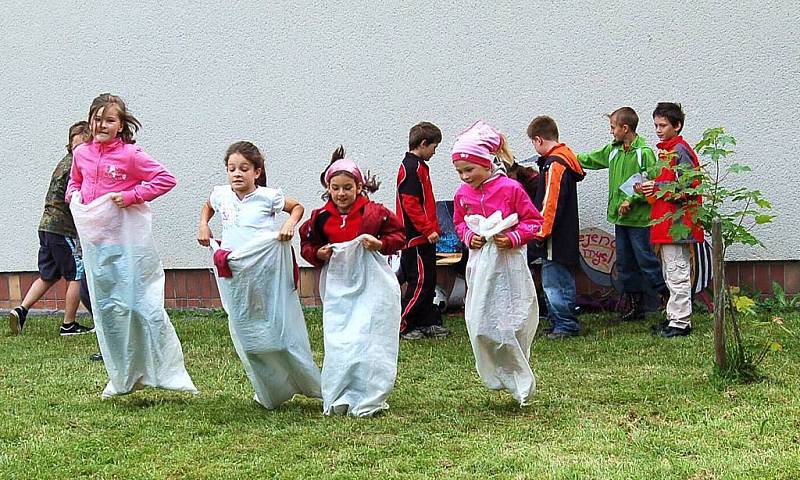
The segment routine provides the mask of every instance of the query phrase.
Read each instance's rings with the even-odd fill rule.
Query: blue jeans
[[[574,313],[576,292],[574,271],[566,265],[551,260],[543,259],[542,268],[542,284],[545,294],[549,317],[554,333],[579,334],[581,327]]]
[[[636,293],[645,292],[651,295],[663,293],[667,291],[659,258],[654,253],[650,241],[650,227],[632,227],[616,225],[615,229],[616,251],[616,267],[619,279],[623,287],[623,293]]]

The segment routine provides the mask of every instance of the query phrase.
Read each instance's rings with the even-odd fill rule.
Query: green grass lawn
[[[87,359],[97,348],[93,334],[64,339],[55,335],[59,317],[31,317],[21,337],[0,336],[0,478],[436,478],[693,478],[800,478],[800,344],[796,337],[783,337],[784,351],[768,357],[764,368],[770,377],[761,383],[715,388],[709,380],[713,352],[709,318],[702,318],[692,336],[667,340],[650,336],[649,323],[608,325],[604,316],[583,316],[588,335],[567,341],[536,340],[531,360],[539,385],[531,405],[520,409],[507,393],[486,390],[477,376],[462,316],[447,319],[455,334],[447,339],[401,342],[397,382],[387,413],[369,419],[322,417],[320,400],[297,398],[273,412],[259,407],[252,399],[252,390],[231,344],[226,323],[220,315],[175,313],[172,318],[182,342],[188,369],[201,393],[197,396],[150,390],[101,402],[100,393],[108,378],[102,364]],[[321,312],[309,309],[306,320],[319,364],[322,356]],[[797,331],[800,315],[790,315],[785,321]]]

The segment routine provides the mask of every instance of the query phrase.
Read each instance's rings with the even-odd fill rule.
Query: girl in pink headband
[[[376,191],[380,185],[375,178],[363,173],[354,161],[345,157],[345,150],[341,146],[333,152],[330,164],[319,176],[326,189],[323,198],[326,204],[312,212],[311,218],[300,227],[301,256],[314,266],[324,267],[320,279],[320,290],[323,296],[323,321],[325,352],[322,374],[323,409],[325,414],[344,413],[366,417],[389,406],[385,401],[393,387],[396,369],[400,319],[400,295],[399,286],[385,259],[376,257],[375,253],[390,255],[400,250],[405,245],[405,231],[401,222],[392,211],[368,198],[367,194]],[[378,300],[385,302],[380,312],[365,313],[364,309],[350,308],[352,301],[365,306]],[[360,278],[363,272],[372,272],[373,278]],[[366,270],[370,262],[381,270]],[[344,281],[341,271],[352,270]],[[341,297],[330,292],[349,292]],[[358,238],[364,249],[352,242]]]
[[[312,217],[301,226],[301,256],[314,265],[321,266],[330,259],[332,251],[330,244],[348,241],[366,233],[363,243],[366,248],[389,255],[401,249],[404,238],[397,244],[398,237],[390,220],[399,222],[396,216],[382,205],[370,200],[367,195],[378,190],[380,183],[369,172],[365,175],[353,160],[345,158],[345,149],[341,146],[333,152],[330,163],[320,175],[320,180],[325,189],[322,199],[328,202],[322,207],[312,212]],[[378,218],[382,219],[387,218],[387,222],[377,222]],[[403,230],[400,224],[399,231]]]
[[[363,174],[361,170],[353,160],[345,157],[345,147],[341,146],[333,152],[329,165],[320,173],[320,181],[325,190],[321,198],[328,201],[319,211],[328,211],[332,216],[341,221],[341,228],[337,231],[331,231],[334,240],[320,246],[323,250],[318,260],[326,261],[329,257],[330,249],[326,244],[351,240],[360,234],[361,220],[360,213],[364,205],[369,202],[368,194],[378,190],[380,183],[372,176]],[[379,250],[378,242],[369,239],[364,242],[365,247],[375,250]],[[317,251],[308,253],[316,257]]]

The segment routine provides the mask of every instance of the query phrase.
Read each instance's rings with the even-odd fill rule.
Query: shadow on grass
[[[298,395],[274,409],[267,409],[254,400],[251,394],[247,397],[243,397],[218,394],[207,394],[201,393],[194,395],[183,392],[175,392],[153,389],[146,389],[126,395],[111,398],[105,401],[112,403],[118,408],[129,411],[135,411],[159,408],[177,409],[181,410],[185,407],[190,407],[192,411],[204,412],[218,421],[224,423],[241,423],[241,419],[273,414],[311,416],[317,413],[321,416],[322,412],[322,405],[321,400],[308,398]]]
[[[192,394],[181,392],[172,392],[154,389],[145,389],[124,395],[112,397],[104,400],[104,403],[110,403],[115,405],[116,407],[128,410],[140,410],[168,406],[187,406],[194,403]]]

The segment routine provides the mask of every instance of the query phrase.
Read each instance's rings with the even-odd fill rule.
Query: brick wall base
[[[729,262],[726,267],[726,277],[729,284],[746,288],[751,291],[772,296],[772,283],[776,282],[782,286],[787,294],[792,295],[800,293],[800,261],[765,261],[763,262]],[[222,308],[213,274],[208,269],[182,269],[165,271],[165,304],[167,308],[182,309],[205,308]],[[0,309],[8,309],[19,305],[24,295],[38,275],[37,272],[15,272],[11,273],[0,273]],[[319,280],[319,268],[302,268],[299,283],[299,292],[302,304],[309,306],[320,305],[318,286]],[[65,282],[58,282],[33,308],[44,310],[63,310],[66,286]],[[583,273],[579,272],[577,279],[578,293],[590,293],[601,288],[590,281]],[[447,275],[447,270],[443,269],[439,275]]]

